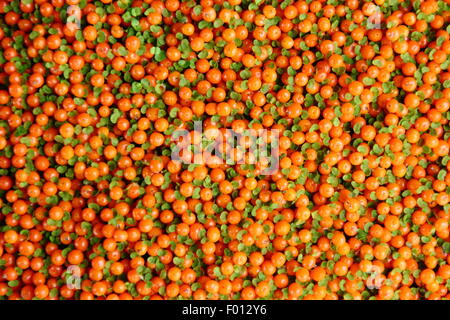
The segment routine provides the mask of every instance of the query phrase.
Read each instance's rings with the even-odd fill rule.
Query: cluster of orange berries
[[[450,295],[450,158],[449,154],[450,134],[450,0],[63,0],[0,0],[0,299],[387,299],[448,299]],[[270,161],[252,152],[251,141],[241,136],[236,147],[226,133],[229,128],[238,133],[261,129],[281,133],[274,154],[280,166],[269,175],[263,174]],[[176,148],[175,131],[186,130],[194,142],[182,158],[193,161],[196,147],[219,140],[223,154],[205,153],[190,164],[170,156]],[[197,120],[208,133],[201,138],[192,127]]]

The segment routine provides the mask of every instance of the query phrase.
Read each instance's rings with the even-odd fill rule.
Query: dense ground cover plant
[[[0,299],[447,299],[450,282],[449,194],[450,180],[449,132],[450,80],[449,0],[437,0],[305,0],[198,0],[91,1],[81,0],[0,0]],[[271,174],[262,174],[269,161],[250,152],[251,141],[242,137],[235,146],[226,134],[226,128],[242,134],[250,129],[280,132],[276,150],[271,150],[280,167]],[[182,155],[186,163],[170,158],[177,145],[173,132],[187,130],[195,147],[188,147]],[[227,161],[209,152],[191,161],[196,147],[220,141]],[[201,121],[204,137],[193,130],[193,121]],[[262,140],[271,142],[271,133]]]

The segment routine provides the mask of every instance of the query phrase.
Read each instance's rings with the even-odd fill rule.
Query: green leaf
[[[442,246],[443,249],[445,253],[450,253],[450,242],[444,242]]]
[[[119,47],[117,52],[122,56],[126,56],[128,53],[127,49],[125,47],[121,46],[122,47]]]
[[[214,28],[218,28],[222,26],[223,25],[223,21],[220,19],[216,19],[213,24]]]
[[[122,115],[122,112],[120,111],[121,110],[115,109],[114,110],[110,117],[111,122],[115,124]]]

